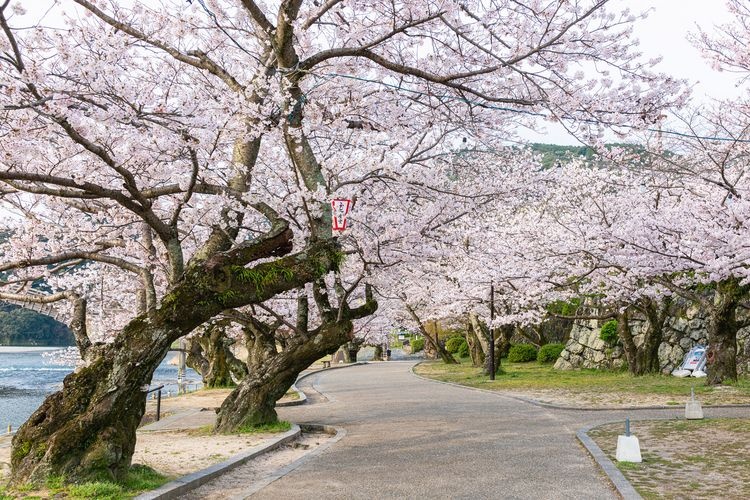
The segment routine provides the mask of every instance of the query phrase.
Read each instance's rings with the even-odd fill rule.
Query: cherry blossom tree
[[[339,269],[342,255],[358,253],[368,268],[389,264],[377,252],[402,226],[393,223],[420,209],[420,192],[438,193],[446,179],[435,160],[467,143],[482,148],[511,135],[518,123],[530,123],[534,113],[565,120],[575,132],[594,138],[602,130],[596,123],[642,127],[658,121],[663,107],[683,100],[680,83],[653,73],[630,43],[634,15],[609,11],[606,0],[578,2],[460,2],[441,0],[394,2],[213,1],[188,3],[168,0],[149,2],[71,0],[53,11],[64,18],[63,27],[19,29],[20,1],[6,0],[0,5],[0,105],[0,179],[3,205],[22,217],[2,255],[10,274],[0,298],[19,298],[9,283],[27,283],[53,266],[71,268],[51,275],[56,292],[41,300],[71,299],[76,308],[78,345],[85,364],[66,379],[63,390],[50,396],[13,438],[13,481],[22,482],[58,473],[74,480],[103,472],[121,478],[131,462],[137,426],[145,408],[145,386],[172,343],[225,311],[262,304],[277,295],[317,282],[312,291],[322,322],[307,334],[340,340],[360,311],[372,311],[371,294],[341,278],[344,295],[328,304],[322,294],[337,282],[320,282],[329,271]],[[223,430],[273,417],[267,404],[313,354],[313,349],[294,356],[283,350],[274,356],[278,383],[265,394],[247,376],[221,409],[218,425]],[[389,195],[413,209],[391,212],[395,219],[361,221],[366,237],[348,242],[332,237],[330,197],[353,195],[359,188],[372,202]],[[114,301],[120,305],[101,339],[88,335],[84,313],[98,282],[102,317]],[[272,337],[264,325],[253,325],[259,353]],[[352,284],[364,298],[364,310],[347,304]],[[112,274],[115,284],[101,284],[103,268]]]

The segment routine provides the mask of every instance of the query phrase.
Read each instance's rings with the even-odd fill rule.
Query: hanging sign
[[[346,229],[347,221],[347,216],[351,207],[352,201],[351,199],[332,199],[332,229],[335,231],[343,231]]]

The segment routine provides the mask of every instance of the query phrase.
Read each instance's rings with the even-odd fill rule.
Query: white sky
[[[711,98],[732,96],[737,94],[736,75],[714,71],[702,58],[699,53],[686,39],[688,33],[697,31],[695,25],[699,25],[709,33],[715,25],[723,24],[731,20],[723,0],[613,0],[610,7],[617,9],[629,8],[635,13],[650,11],[648,18],[636,23],[635,33],[640,41],[640,51],[648,58],[660,56],[664,57],[657,69],[678,78],[685,79],[693,84],[693,103],[707,102]],[[563,144],[579,144],[574,138],[568,135],[562,127],[546,125],[546,133],[525,132],[521,134],[523,138],[536,142]]]

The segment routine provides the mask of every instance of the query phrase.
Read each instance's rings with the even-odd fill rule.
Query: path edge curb
[[[592,429],[610,423],[615,423],[620,421],[611,421],[591,425],[578,430],[576,433],[577,438],[607,477],[611,483],[624,500],[642,500],[642,497],[617,467],[606,455],[596,443],[587,433]]]
[[[423,376],[415,373],[414,369],[426,361],[420,361],[412,366],[410,370],[411,374],[418,378],[428,381],[449,385],[465,389],[494,394],[498,396],[510,398],[543,408],[568,411],[584,411],[595,412],[618,411],[655,410],[680,410],[685,407],[679,405],[674,405],[670,406],[664,405],[617,407],[575,407],[541,402],[536,400],[519,396],[513,395],[509,393],[468,386],[456,383],[444,381]],[[725,405],[703,405],[704,410],[709,409],[740,408],[750,408],[750,404],[727,404]]]
[[[333,436],[329,441],[324,444],[319,446],[311,452],[304,455],[296,460],[273,472],[269,477],[257,482],[250,488],[244,491],[240,494],[231,498],[231,500],[239,500],[248,498],[271,484],[292,472],[310,460],[321,454],[346,436],[346,430],[341,427],[323,424],[307,423],[299,424],[303,431],[319,431]]]
[[[301,432],[300,425],[293,424],[291,429],[271,442],[255,446],[222,462],[178,478],[154,490],[149,491],[135,497],[136,500],[168,500],[177,498],[190,491],[245,463],[251,459],[270,451],[298,438]]]
[[[284,402],[277,402],[274,407],[287,407],[303,405],[307,403],[307,395],[296,386],[296,380],[290,389],[294,390],[298,395],[298,399]]]
[[[355,366],[367,365],[370,362],[366,361],[361,361],[363,362],[348,363],[341,366],[333,366],[329,368],[324,368],[317,370],[312,371],[301,376],[296,379],[295,385],[300,382],[300,381],[317,374],[334,370],[349,368]]]

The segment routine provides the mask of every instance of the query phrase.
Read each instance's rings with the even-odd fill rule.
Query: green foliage
[[[447,351],[452,354],[456,354],[461,349],[462,345],[466,345],[467,343],[466,339],[462,336],[457,335],[449,338],[446,342],[445,345]]]
[[[237,429],[237,433],[245,434],[266,433],[272,433],[285,432],[291,430],[291,425],[289,421],[280,420],[272,423],[253,426],[243,426]]]
[[[25,345],[48,346],[65,346],[74,344],[74,337],[66,326],[47,316],[24,308],[2,304],[0,308],[0,345]]]
[[[618,324],[616,320],[610,320],[605,323],[601,328],[600,333],[600,339],[607,343],[611,345],[615,344],[618,338],[617,328]]]
[[[509,362],[528,362],[533,361],[537,359],[537,349],[533,345],[529,344],[516,344],[511,346],[507,358]]]
[[[564,348],[564,345],[559,343],[554,343],[550,344],[547,344],[541,347],[537,355],[537,361],[541,363],[551,363],[555,362],[560,355]]]
[[[459,348],[459,349],[457,353],[459,357],[464,358],[469,357],[469,346],[467,342],[464,342]]]
[[[68,489],[69,497],[75,499],[105,499],[112,500],[126,498],[122,486],[112,482],[101,481],[103,482],[89,482],[76,485],[71,485]]]
[[[574,298],[569,301],[556,301],[552,303],[547,306],[547,311],[551,314],[566,316],[574,315],[580,306],[582,301],[580,298]]]
[[[231,266],[230,270],[235,278],[244,283],[252,284],[258,292],[262,291],[265,287],[281,279],[291,280],[294,274],[292,270],[275,262],[267,264],[258,266],[255,268],[249,268],[242,266]]]
[[[530,148],[535,152],[541,154],[543,168],[549,168],[568,163],[577,158],[582,158],[589,162],[593,162],[596,152],[593,148],[582,146],[566,146],[550,144],[533,143]],[[619,143],[612,143],[605,146],[608,149],[615,147],[623,148],[633,153],[643,154],[643,147],[638,145]]]
[[[412,354],[423,350],[425,341],[423,338],[419,338],[421,339],[414,339],[410,342],[411,350]]]

